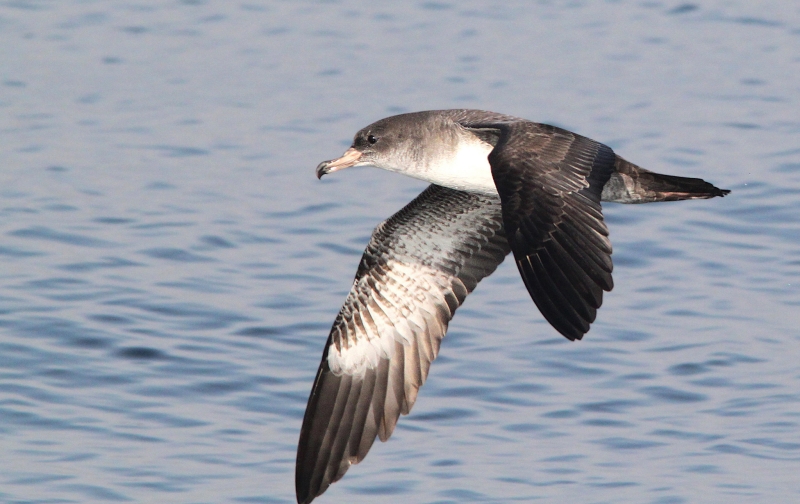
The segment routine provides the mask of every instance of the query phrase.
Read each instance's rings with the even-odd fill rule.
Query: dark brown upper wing
[[[510,251],[503,229],[499,198],[468,193],[432,185],[404,208],[376,228],[363,256],[352,288],[333,325],[307,406],[299,442],[296,466],[296,491],[299,504],[309,503],[345,474],[350,465],[363,460],[377,436],[384,441],[390,436],[401,413],[407,414],[413,405],[455,311],[482,278],[492,273]]]
[[[494,124],[500,133],[496,146],[489,156],[493,176],[502,204],[503,219],[507,237],[523,280],[536,305],[554,328],[571,340],[580,339],[589,329],[602,302],[603,291],[609,291],[613,288],[612,275],[611,246],[601,210],[600,201],[602,190],[614,169],[615,155],[609,147],[560,128],[524,121]],[[492,125],[474,125],[474,127],[492,127]]]

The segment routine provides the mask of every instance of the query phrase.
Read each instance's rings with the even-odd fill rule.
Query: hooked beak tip
[[[316,175],[318,179],[321,179],[323,175],[353,166],[358,163],[363,153],[351,147],[340,158],[323,162],[318,165],[316,169]]]
[[[318,179],[321,179],[323,175],[329,173],[328,166],[329,168],[329,161],[326,161],[319,164],[316,169],[316,175]]]

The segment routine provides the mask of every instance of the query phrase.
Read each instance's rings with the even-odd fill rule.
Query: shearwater
[[[385,442],[392,433],[400,414],[409,414],[455,311],[470,292],[512,252],[523,281],[536,306],[554,329],[570,340],[581,339],[595,319],[604,291],[612,290],[612,250],[600,202],[639,203],[710,198],[730,193],[700,179],[656,174],[624,160],[607,146],[564,129],[492,112],[473,110],[436,110],[397,115],[380,120],[357,132],[351,147],[339,158],[318,164],[317,177],[353,166],[373,166],[431,182],[419,196],[376,228],[358,266],[353,286],[333,324],[311,392],[301,430],[296,463],[296,489],[298,504],[308,504],[366,456],[376,437]]]

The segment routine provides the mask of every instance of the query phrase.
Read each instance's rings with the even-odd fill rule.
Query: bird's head
[[[349,149],[339,158],[320,163],[315,171],[318,177],[353,166],[372,166],[416,177],[416,171],[423,169],[424,158],[423,145],[423,136],[432,129],[442,128],[441,120],[429,113],[413,113],[389,117],[376,122],[358,131]]]

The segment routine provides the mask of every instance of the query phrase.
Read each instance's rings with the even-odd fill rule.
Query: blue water
[[[585,341],[572,344],[554,333],[532,305],[511,261],[485,280],[460,309],[411,415],[402,418],[390,442],[378,445],[318,502],[583,502],[590,503],[793,502],[800,500],[800,124],[800,8],[793,2],[478,2],[365,3],[359,2],[186,2],[12,1],[0,3],[0,400],[0,501],[17,503],[122,502],[293,502],[294,457],[302,414],[328,331],[346,293],[372,228],[420,192],[425,184],[378,170],[352,169],[320,182],[313,176],[316,163],[340,155],[358,128],[393,113],[434,108],[484,108],[560,125],[607,143],[629,160],[656,171],[704,178],[734,192],[724,199],[641,206],[605,206],[614,246],[615,285]]]

